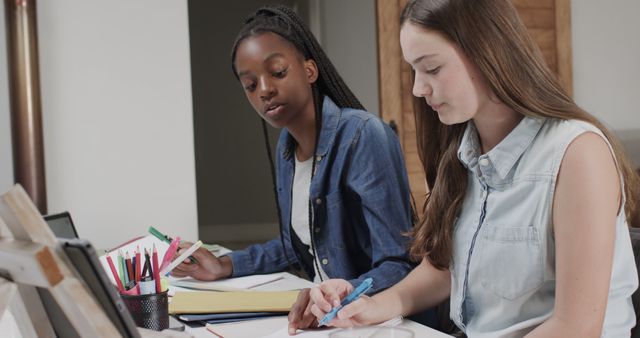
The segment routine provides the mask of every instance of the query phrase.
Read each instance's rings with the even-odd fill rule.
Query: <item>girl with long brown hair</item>
[[[470,337],[628,337],[636,319],[630,297],[639,283],[629,236],[627,218],[637,205],[638,178],[615,138],[597,119],[577,106],[559,85],[509,0],[412,0],[402,13],[400,41],[404,57],[415,72],[413,93],[417,98],[416,121],[420,154],[430,192],[422,219],[414,231],[415,239],[410,252],[422,262],[406,278],[390,289],[373,297],[364,297],[343,308],[329,325],[340,326],[364,325],[380,322],[397,315],[406,315],[435,305],[450,297],[450,316],[456,325]],[[312,311],[319,319],[353,288],[340,280],[329,280],[311,291],[313,302]]]

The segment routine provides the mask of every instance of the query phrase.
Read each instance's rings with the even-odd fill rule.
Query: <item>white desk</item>
[[[257,338],[269,335],[287,326],[288,322],[286,316],[255,320],[251,321],[214,325],[214,331],[221,336],[225,338],[240,338],[253,337]],[[401,324],[397,325],[396,327],[407,329],[414,333],[415,338],[452,338],[450,336],[410,320],[404,319]],[[196,338],[219,338],[216,335],[210,332],[205,327],[197,328],[191,328],[187,327],[186,332],[192,335]],[[300,332],[295,336],[283,335],[282,338],[286,338],[297,337],[302,338],[309,337],[310,333]],[[328,333],[322,334],[317,330],[311,334],[315,337],[328,337]]]
[[[286,316],[280,316],[233,323],[217,324],[213,325],[215,331],[218,335],[208,331],[205,327],[193,328],[187,326],[185,332],[196,338],[232,338],[237,337],[242,338],[249,337],[256,338],[266,336],[281,330],[289,324]],[[280,291],[293,290],[313,287],[316,284],[285,272],[282,279],[253,288],[254,291]],[[395,327],[398,327],[407,329],[413,332],[416,338],[429,338],[452,337],[428,327],[407,319],[405,319]],[[299,331],[295,337],[305,338],[305,336],[322,337],[328,337],[328,333],[323,334],[319,331],[315,330],[307,333]],[[227,248],[222,248],[224,253],[229,252]],[[288,338],[293,337],[286,334],[282,338]],[[220,252],[215,252],[216,255],[220,255]],[[175,289],[182,291],[180,288]]]
[[[187,326],[186,332],[192,335],[196,338],[217,338],[221,336],[224,338],[232,338],[236,337],[243,338],[248,337],[257,338],[269,335],[287,327],[288,321],[286,316],[280,316],[233,323],[217,324],[213,325],[215,332],[220,336],[208,331],[205,327],[193,328]],[[313,287],[315,284],[288,273],[283,273],[283,279],[282,279],[251,289],[257,291],[277,291],[292,290]],[[407,329],[413,332],[416,338],[429,338],[452,337],[428,327],[407,319],[405,319],[395,327],[398,327]],[[295,337],[303,338],[312,336],[315,337],[328,337],[328,333],[322,333],[322,331],[315,330],[308,333],[299,331]],[[287,333],[282,338],[292,338]]]

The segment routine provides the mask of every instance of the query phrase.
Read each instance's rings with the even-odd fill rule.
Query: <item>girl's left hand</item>
[[[288,328],[289,335],[295,335],[298,329],[314,328],[317,327],[318,323],[315,316],[311,312],[311,307],[313,304],[310,297],[310,289],[307,288],[300,291],[296,301],[292,307],[288,316],[289,323]]]

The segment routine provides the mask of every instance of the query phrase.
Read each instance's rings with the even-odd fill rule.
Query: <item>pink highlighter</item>
[[[173,256],[177,251],[178,247],[180,243],[180,237],[176,237],[170,244],[168,249],[163,257],[160,267],[160,271],[161,271],[170,263]]]

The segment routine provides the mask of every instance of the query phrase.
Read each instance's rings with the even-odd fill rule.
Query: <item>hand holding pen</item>
[[[310,311],[315,315],[319,322],[319,326],[329,324],[336,327],[350,327],[374,324],[386,320],[366,310],[376,308],[373,304],[373,299],[363,294],[372,286],[372,280],[367,277],[355,290],[349,281],[341,279],[330,279],[311,289],[310,294],[313,304]]]
[[[225,256],[218,258],[205,248],[200,247],[191,254],[197,259],[197,263],[192,263],[186,259],[174,268],[171,273],[173,277],[184,277],[188,276],[200,280],[210,281],[230,277],[232,274],[233,269],[231,261],[229,257]],[[179,244],[179,249],[172,259],[175,259],[188,248],[192,246],[192,243],[184,242]]]

